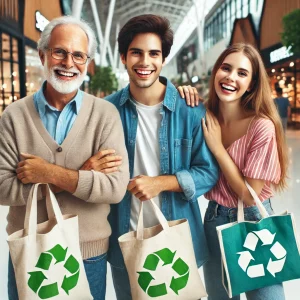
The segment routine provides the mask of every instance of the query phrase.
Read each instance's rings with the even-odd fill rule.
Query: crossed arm
[[[64,190],[74,194],[76,190],[79,178],[79,172],[76,170],[67,169],[48,162],[40,157],[29,154],[21,153],[21,155],[24,160],[18,163],[18,166],[16,170],[17,177],[23,184],[34,183],[47,183],[52,185],[52,190],[57,193]],[[80,169],[88,171],[93,170],[99,171],[106,174],[117,171],[122,162],[122,156],[113,155],[116,150],[108,149],[100,151],[85,162]]]
[[[20,206],[25,205],[31,188],[31,185],[38,182],[51,184],[55,192],[66,191],[72,194],[76,197],[84,201],[92,203],[117,203],[123,198],[129,181],[128,162],[127,154],[124,141],[122,125],[117,110],[111,116],[111,122],[108,122],[103,130],[105,134],[97,144],[98,148],[102,150],[86,161],[78,170],[77,167],[71,169],[59,166],[49,162],[52,154],[48,152],[43,155],[32,155],[32,153],[24,153],[20,156],[20,149],[26,149],[26,146],[21,146],[21,142],[18,143],[18,136],[24,140],[22,134],[23,128],[16,126],[14,127],[12,113],[7,113],[3,115],[0,121],[0,201],[1,205],[16,206]],[[119,155],[115,155],[114,151],[101,149],[108,149],[109,146],[113,147]],[[39,190],[38,199],[43,199],[43,195]],[[108,169],[101,172],[96,171],[104,168]],[[116,173],[117,166],[119,169]]]
[[[18,179],[24,184],[41,182],[51,184],[52,190],[56,193],[67,191],[74,194],[78,181],[78,171],[66,169],[56,165],[49,163],[40,157],[28,154],[21,154],[25,160],[20,162],[16,171]],[[182,192],[182,190],[175,175],[158,176],[154,177],[140,175],[131,179],[127,188],[130,192],[142,201],[151,199],[164,191]],[[80,169],[88,171],[93,170],[107,174],[115,172],[118,172],[119,167],[122,163],[122,157],[114,154],[116,150],[110,149],[100,151],[85,162]]]

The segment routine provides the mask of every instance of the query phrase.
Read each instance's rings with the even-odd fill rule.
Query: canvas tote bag
[[[160,224],[156,226],[148,228],[144,228],[143,223],[143,203],[142,201],[138,220],[137,231],[133,231],[125,234],[119,237],[119,242],[129,276],[132,296],[133,300],[146,300],[154,298],[161,300],[195,300],[207,296],[206,292],[201,281],[196,263],[190,230],[187,219],[176,220],[168,222],[156,204],[150,199],[154,214],[157,218]]]
[[[247,182],[245,182],[257,206],[262,217],[260,221],[256,222],[244,221],[243,201],[239,200],[238,207],[238,215],[237,222],[223,225],[217,227],[217,231],[221,250],[223,269],[223,284],[230,298],[241,293],[290,280],[300,278],[300,268],[299,243],[293,214],[285,212],[279,215],[273,215],[269,216],[265,208],[252,188]]]
[[[47,185],[46,205],[49,220],[43,223],[37,225],[37,193],[39,184],[35,184],[31,190],[27,203],[24,228],[10,235],[7,240],[16,278],[19,300],[36,300],[40,299],[63,300],[85,300],[94,299],[91,295],[83,264],[79,246],[78,219],[77,215],[62,215],[55,196]]]

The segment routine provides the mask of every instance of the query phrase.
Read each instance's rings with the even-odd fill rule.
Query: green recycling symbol
[[[42,270],[48,271],[53,261],[56,262],[53,264],[64,263],[64,268],[72,275],[68,276],[65,275],[62,283],[60,287],[69,295],[69,291],[74,288],[77,284],[79,277],[79,273],[80,269],[79,263],[73,255],[70,255],[66,260],[67,249],[69,248],[64,249],[61,245],[58,244],[51,249],[40,254],[38,261],[35,267],[41,270],[31,272],[27,272],[30,276],[28,280],[28,285],[34,292],[38,294],[39,298],[46,299],[59,295],[59,290],[57,282],[46,285],[42,285],[45,279],[47,279]]]
[[[189,277],[189,266],[179,257],[173,264],[174,259],[176,251],[172,252],[169,248],[165,248],[147,256],[143,266],[147,271],[143,271],[137,272],[139,274],[138,283],[141,288],[151,297],[157,297],[165,295],[168,293],[167,286],[175,293],[178,295],[179,290],[183,289],[187,284]],[[154,285],[150,285],[152,280],[155,280],[155,277],[148,271],[155,271],[160,261],[163,262],[163,266],[169,265],[173,263],[172,267],[173,270],[177,273],[176,277],[173,276],[171,281],[168,285],[165,283]]]

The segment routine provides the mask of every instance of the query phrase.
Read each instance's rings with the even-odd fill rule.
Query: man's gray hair
[[[64,16],[53,19],[48,25],[47,25],[41,35],[40,39],[39,39],[37,48],[43,52],[47,50],[52,32],[54,28],[60,25],[67,25],[72,24],[76,25],[82,29],[86,34],[88,38],[89,43],[88,46],[88,55],[89,55],[91,59],[93,59],[95,55],[97,44],[96,38],[94,32],[87,22],[86,22],[81,19],[77,19],[72,16]]]

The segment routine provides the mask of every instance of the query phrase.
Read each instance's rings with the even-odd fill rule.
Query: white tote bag
[[[19,298],[21,300],[37,300],[41,299],[66,300],[85,300],[94,299],[91,295],[83,264],[79,246],[78,217],[75,215],[62,215],[55,196],[46,184],[47,193],[46,198],[47,211],[49,220],[41,224],[37,224],[37,193],[39,184],[35,184],[32,189],[29,196],[27,205],[24,225],[24,229],[11,234],[7,239],[16,279]]]
[[[137,231],[133,231],[125,234],[119,237],[119,242],[129,276],[132,296],[133,300],[146,300],[154,298],[162,300],[195,300],[207,296],[206,292],[200,278],[196,262],[189,225],[187,219],[176,220],[168,222],[156,204],[150,199],[154,212],[160,224],[156,226],[148,228],[143,228],[143,202],[141,202],[141,207],[138,220]]]

